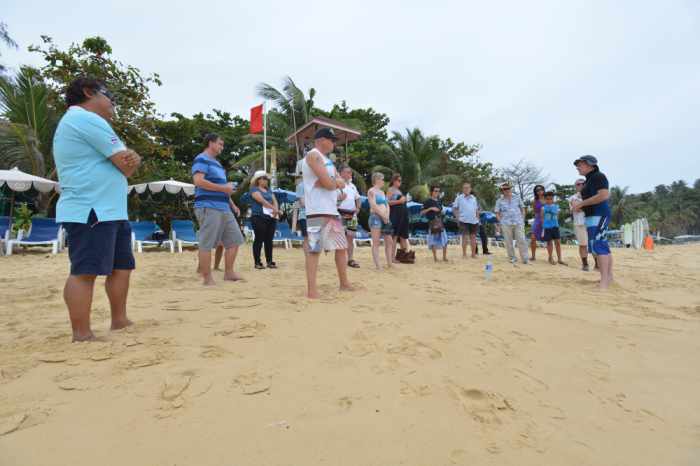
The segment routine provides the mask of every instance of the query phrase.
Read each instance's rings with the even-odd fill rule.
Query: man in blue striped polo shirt
[[[211,250],[216,248],[218,244],[222,243],[225,250],[225,265],[224,280],[238,281],[242,278],[233,270],[238,247],[245,242],[234,214],[240,215],[240,211],[229,196],[234,192],[233,183],[227,182],[226,171],[217,159],[224,147],[223,139],[216,134],[211,133],[206,135],[204,140],[205,148],[203,152],[195,157],[192,168],[192,174],[195,187],[195,212],[199,225],[199,272],[203,275],[204,285],[214,285],[211,269]]]

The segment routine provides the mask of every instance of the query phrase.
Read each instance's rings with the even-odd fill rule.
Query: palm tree
[[[629,187],[622,188],[618,186],[613,186],[610,190],[610,202],[612,221],[617,227],[621,226],[624,222],[626,211],[626,200]]]
[[[416,185],[425,183],[431,175],[431,170],[440,159],[439,141],[436,136],[424,136],[420,129],[416,128],[411,130],[407,128],[404,135],[398,132],[394,131],[392,135],[391,145],[389,149],[391,155],[394,161],[394,166],[392,168],[402,174],[405,186],[412,187]]]
[[[314,88],[310,88],[308,94],[308,99],[304,93],[294,82],[290,76],[283,78],[281,91],[271,85],[266,83],[262,83],[258,85],[257,90],[258,95],[265,99],[273,101],[280,110],[288,116],[290,128],[302,126],[305,123],[312,119],[312,113],[316,92]]]
[[[38,70],[28,67],[22,67],[14,78],[0,80],[0,113],[4,119],[0,124],[0,164],[7,167],[18,166],[26,171],[39,176],[52,178],[53,174],[48,173],[52,147],[52,140],[57,121],[53,112],[48,104],[49,94],[49,89],[41,80]]]

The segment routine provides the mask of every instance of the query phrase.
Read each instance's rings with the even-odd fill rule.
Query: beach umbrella
[[[273,190],[275,196],[280,204],[287,203],[291,203],[296,202],[297,196],[295,192],[278,188]]]
[[[497,223],[497,219],[496,215],[492,212],[488,211],[482,211],[480,215],[480,221],[483,223]]]
[[[196,185],[175,180],[171,178],[171,179],[163,181],[156,181],[128,186],[128,193],[135,192],[142,195],[147,189],[152,193],[159,193],[164,190],[171,194],[176,194],[183,192],[188,196],[194,195]]]
[[[410,214],[415,215],[415,214],[419,214],[421,209],[422,209],[423,205],[420,203],[412,201],[406,202],[406,206]]]
[[[9,170],[0,170],[0,188],[6,184],[11,191],[10,212],[10,219],[13,215],[14,197],[14,192],[23,192],[33,188],[40,192],[45,193],[55,190],[60,193],[60,188],[58,183],[54,181],[26,173],[16,167]]]

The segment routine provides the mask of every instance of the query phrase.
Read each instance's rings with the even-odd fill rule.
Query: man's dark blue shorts
[[[98,222],[93,210],[90,214],[87,224],[67,222],[62,224],[66,232],[71,266],[71,275],[111,275],[113,270],[132,270],[136,267],[131,245],[131,229],[128,221],[114,221]]]

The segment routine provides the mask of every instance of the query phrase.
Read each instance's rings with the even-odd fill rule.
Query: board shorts
[[[64,222],[62,225],[66,233],[69,256],[71,267],[70,275],[111,275],[114,270],[134,270],[135,264],[131,241],[132,230],[127,220],[98,222],[95,212],[91,210],[87,223]]]
[[[461,232],[464,233],[471,235],[475,235],[478,231],[479,225],[478,223],[471,223],[459,222],[459,227]]]
[[[378,215],[374,214],[370,214],[368,222],[370,229],[380,229],[382,234],[387,235],[393,235],[393,228],[391,222],[384,222],[382,218]]]
[[[553,227],[549,228],[544,228],[543,235],[543,240],[547,242],[553,240],[558,240],[561,238],[560,231],[559,227]]]
[[[199,249],[203,251],[209,251],[213,249],[220,243],[227,249],[244,243],[244,239],[235,216],[230,210],[226,211],[210,208],[195,208],[195,215],[199,224],[198,239],[199,245]]]
[[[307,231],[309,252],[314,253],[319,253],[323,251],[330,251],[347,249],[348,245],[345,229],[339,216],[329,216],[307,217]]]
[[[594,255],[610,255],[610,250],[606,235],[607,234],[610,218],[607,216],[586,216],[586,222],[588,241],[588,251]]]
[[[574,228],[576,239],[580,247],[581,246],[588,246],[588,237],[587,228],[585,224],[583,225],[575,225]]]

